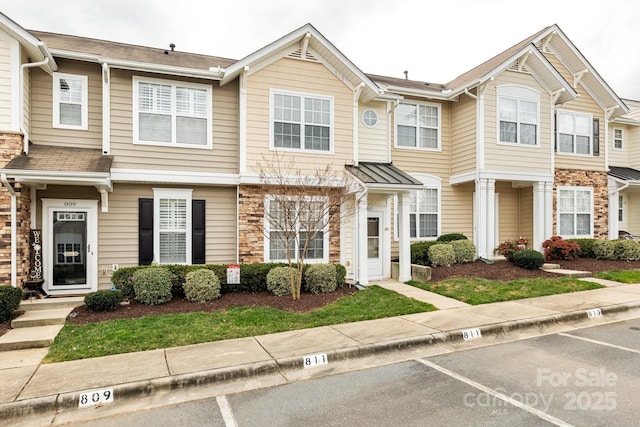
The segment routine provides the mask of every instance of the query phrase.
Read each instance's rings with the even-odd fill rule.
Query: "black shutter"
[[[557,152],[558,150],[558,134],[557,117],[557,113],[554,112],[554,151]]]
[[[600,155],[599,142],[599,119],[595,118],[593,120],[593,156],[598,156]]]
[[[153,260],[153,215],[154,203],[153,199],[139,198],[139,265],[150,265]]]
[[[206,216],[205,211],[205,200],[192,200],[192,264],[205,264],[205,220]]]

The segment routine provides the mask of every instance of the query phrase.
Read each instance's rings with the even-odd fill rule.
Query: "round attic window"
[[[362,116],[362,120],[365,126],[372,128],[376,126],[378,121],[378,117],[376,112],[372,109],[368,109],[364,111]]]

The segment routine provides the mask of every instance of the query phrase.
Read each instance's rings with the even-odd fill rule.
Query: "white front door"
[[[368,264],[368,274],[369,278],[379,278],[383,276],[383,264],[382,260],[383,250],[383,216],[382,212],[375,212],[369,211],[367,214],[367,242]]]
[[[42,215],[44,286],[45,291],[52,295],[86,293],[97,290],[97,200],[55,199],[42,199],[43,210]]]

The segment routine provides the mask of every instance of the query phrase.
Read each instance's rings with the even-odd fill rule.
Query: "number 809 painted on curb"
[[[113,394],[113,389],[105,389],[107,390],[90,391],[80,394],[79,399],[79,408],[94,406],[98,404],[111,403],[114,401]]]

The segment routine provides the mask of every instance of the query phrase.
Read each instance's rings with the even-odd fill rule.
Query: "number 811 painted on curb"
[[[467,340],[480,338],[482,337],[481,332],[479,328],[475,328],[473,329],[463,330],[462,332],[462,336],[465,341]]]
[[[328,359],[326,353],[322,353],[322,354],[311,355],[303,357],[303,365],[304,369],[320,365],[328,364]]]

